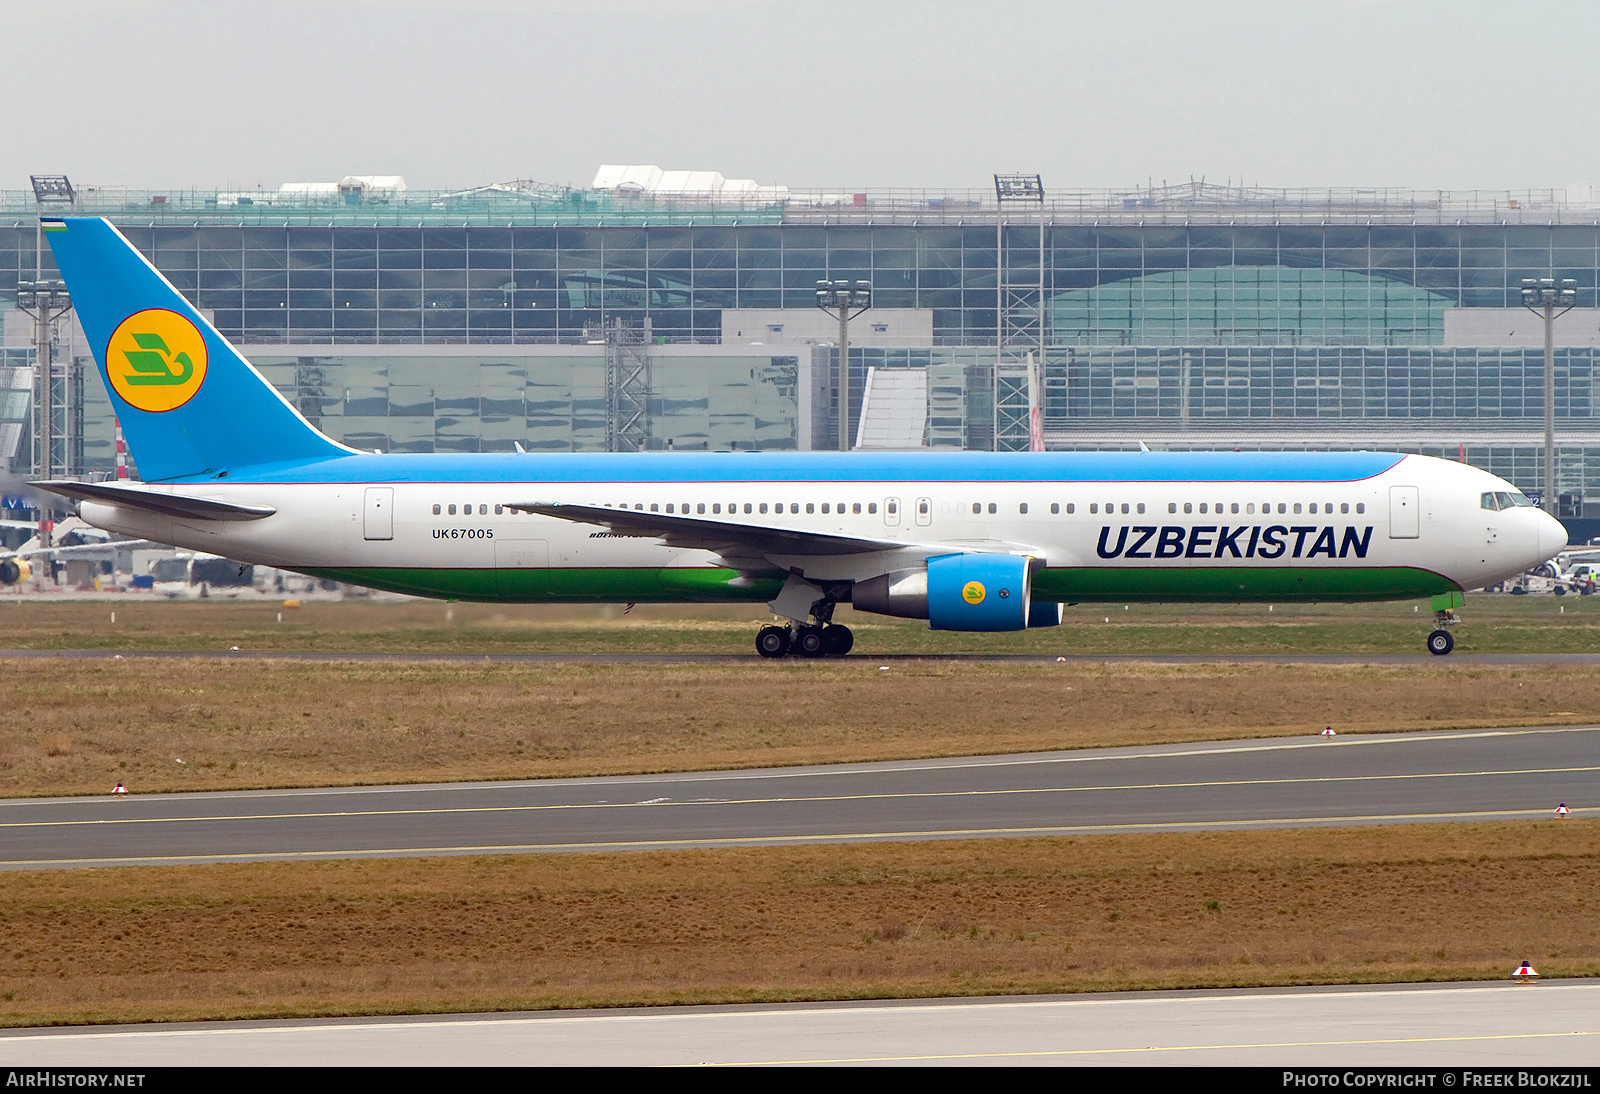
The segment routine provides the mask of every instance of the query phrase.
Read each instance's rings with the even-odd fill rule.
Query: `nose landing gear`
[[[1439,656],[1448,655],[1454,648],[1454,637],[1444,628],[1458,624],[1462,621],[1451,611],[1447,609],[1434,611],[1435,628],[1428,636],[1426,641],[1427,649],[1431,654]]]

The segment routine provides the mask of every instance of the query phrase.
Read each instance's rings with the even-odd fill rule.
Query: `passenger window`
[[[1199,514],[1206,514],[1208,510],[1207,503],[1199,503]]]
[[[1183,511],[1186,515],[1192,513],[1193,509],[1192,504],[1187,502],[1183,504]]]
[[[1129,514],[1129,503],[1121,503],[1121,514]]]
[[[1019,504],[1019,513],[1024,515],[1028,513],[1028,504],[1025,502]]]
[[[698,503],[696,508],[697,514],[704,514],[706,511],[706,507],[704,503]]]
[[[822,503],[821,508],[821,512],[824,514],[829,514],[830,510],[830,503]]]
[[[457,511],[457,505],[453,503],[448,506],[448,515],[456,515]]]
[[[1247,503],[1245,507],[1246,513],[1253,515],[1255,512],[1255,503]]]
[[[918,513],[925,516],[930,515],[930,503],[925,499],[919,501],[918,506]]]
[[[752,507],[752,503],[744,503],[744,507],[743,510],[745,514],[751,514],[753,510]]]
[[[877,510],[877,506],[875,502],[869,502],[867,510],[869,514],[876,514]]]
[[[488,515],[488,510],[487,503],[480,503],[478,507],[479,515]]]
[[[643,503],[635,503],[633,508],[637,511],[643,511],[644,507]]]
[[[650,512],[658,512],[659,508],[658,503],[650,503]]]
[[[768,503],[759,503],[758,510],[760,514],[764,514],[768,513]]]
[[[437,503],[432,505],[432,511],[433,515],[441,515],[441,505]],[[1485,497],[1489,497],[1489,495],[1485,495]]]
[[[846,512],[845,503],[836,503],[836,513],[842,515]]]
[[[1169,514],[1174,514],[1177,512],[1177,508],[1176,503],[1169,503],[1168,510]]]
[[[889,514],[898,514],[898,506],[897,501],[893,500],[886,501],[886,512]]]
[[[1090,514],[1098,514],[1098,503],[1091,503],[1090,508]]]
[[[1365,507],[1364,503],[1357,503],[1356,508],[1356,513],[1361,514],[1365,512]]]
[[[1146,510],[1145,503],[1140,502],[1136,506],[1136,512],[1139,514],[1144,514]]]
[[[853,514],[859,515],[862,511],[861,503],[853,503],[851,510]]]
[[[808,514],[813,514],[815,511],[815,507],[813,503],[806,503],[805,508],[805,512]]]
[[[974,514],[981,514],[981,503],[972,503],[971,508],[971,512]]]
[[[988,504],[988,512],[991,514],[995,514],[997,511],[997,504],[992,502]]]
[[[1309,513],[1315,515],[1318,511],[1317,503],[1310,503],[1309,508]]]
[[[712,507],[712,511],[714,515],[721,514],[721,503],[713,503]]]
[[[1068,503],[1066,507],[1066,512],[1069,514],[1073,514],[1075,511],[1075,503]]]
[[[503,515],[504,510],[502,504],[496,504],[494,508],[495,515]]]
[[[1293,510],[1294,514],[1300,514],[1302,510],[1301,503],[1293,503]]]
[[[1059,515],[1060,511],[1060,503],[1051,503],[1050,511],[1052,515]]]
[[[674,503],[667,503],[665,511],[670,514],[675,512]]]
[[[1349,503],[1340,503],[1340,510],[1341,514],[1349,514]]]
[[[1280,515],[1286,513],[1286,503],[1277,503],[1277,511]],[[1298,505],[1295,510],[1298,512]]]

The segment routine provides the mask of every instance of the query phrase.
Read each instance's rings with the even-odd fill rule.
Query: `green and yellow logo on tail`
[[[205,378],[208,357],[204,338],[196,326],[183,315],[164,309],[147,309],[131,316],[120,324],[107,345],[106,366],[113,388],[122,399],[137,409],[158,413],[181,407],[196,394]]]

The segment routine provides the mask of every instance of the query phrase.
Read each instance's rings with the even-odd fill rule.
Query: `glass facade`
[[[1550,195],[1459,195],[1390,191],[1247,195],[1055,194],[1043,209],[1000,213],[990,193],[800,194],[745,205],[655,204],[621,194],[521,185],[448,194],[405,192],[347,203],[267,195],[85,192],[74,213],[105,215],[315,423],[345,444],[384,451],[598,451],[608,447],[609,334],[621,323],[647,348],[649,447],[695,449],[835,447],[835,351],[826,345],[720,347],[723,309],[813,309],[817,280],[871,280],[876,308],[925,309],[932,319],[932,346],[852,349],[849,402],[858,414],[867,368],[927,369],[929,446],[983,449],[1005,444],[1027,349],[1042,353],[1046,431],[1052,448],[1119,443],[1115,429],[1143,430],[1143,440],[1202,446],[1205,429],[1257,429],[1255,444],[1339,448],[1359,428],[1391,447],[1466,457],[1535,489],[1544,382],[1539,349],[1444,344],[1451,310],[1517,308],[1522,278],[1572,278],[1581,308],[1600,308],[1600,206],[1562,204]],[[1559,484],[1600,497],[1600,440],[1589,446],[1595,347],[1558,349],[1555,410],[1566,436]],[[32,193],[0,192],[0,311],[34,270],[36,233]],[[77,401],[80,474],[109,469],[114,459],[110,405],[100,384],[87,383]],[[24,391],[0,408],[0,440],[27,427]],[[32,359],[17,340],[18,313],[7,311],[6,366]]]

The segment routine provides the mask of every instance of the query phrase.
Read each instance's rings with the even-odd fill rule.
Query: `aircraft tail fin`
[[[332,458],[352,452],[318,431],[104,218],[45,219],[41,222],[143,479],[153,481],[211,474],[249,465]]]

